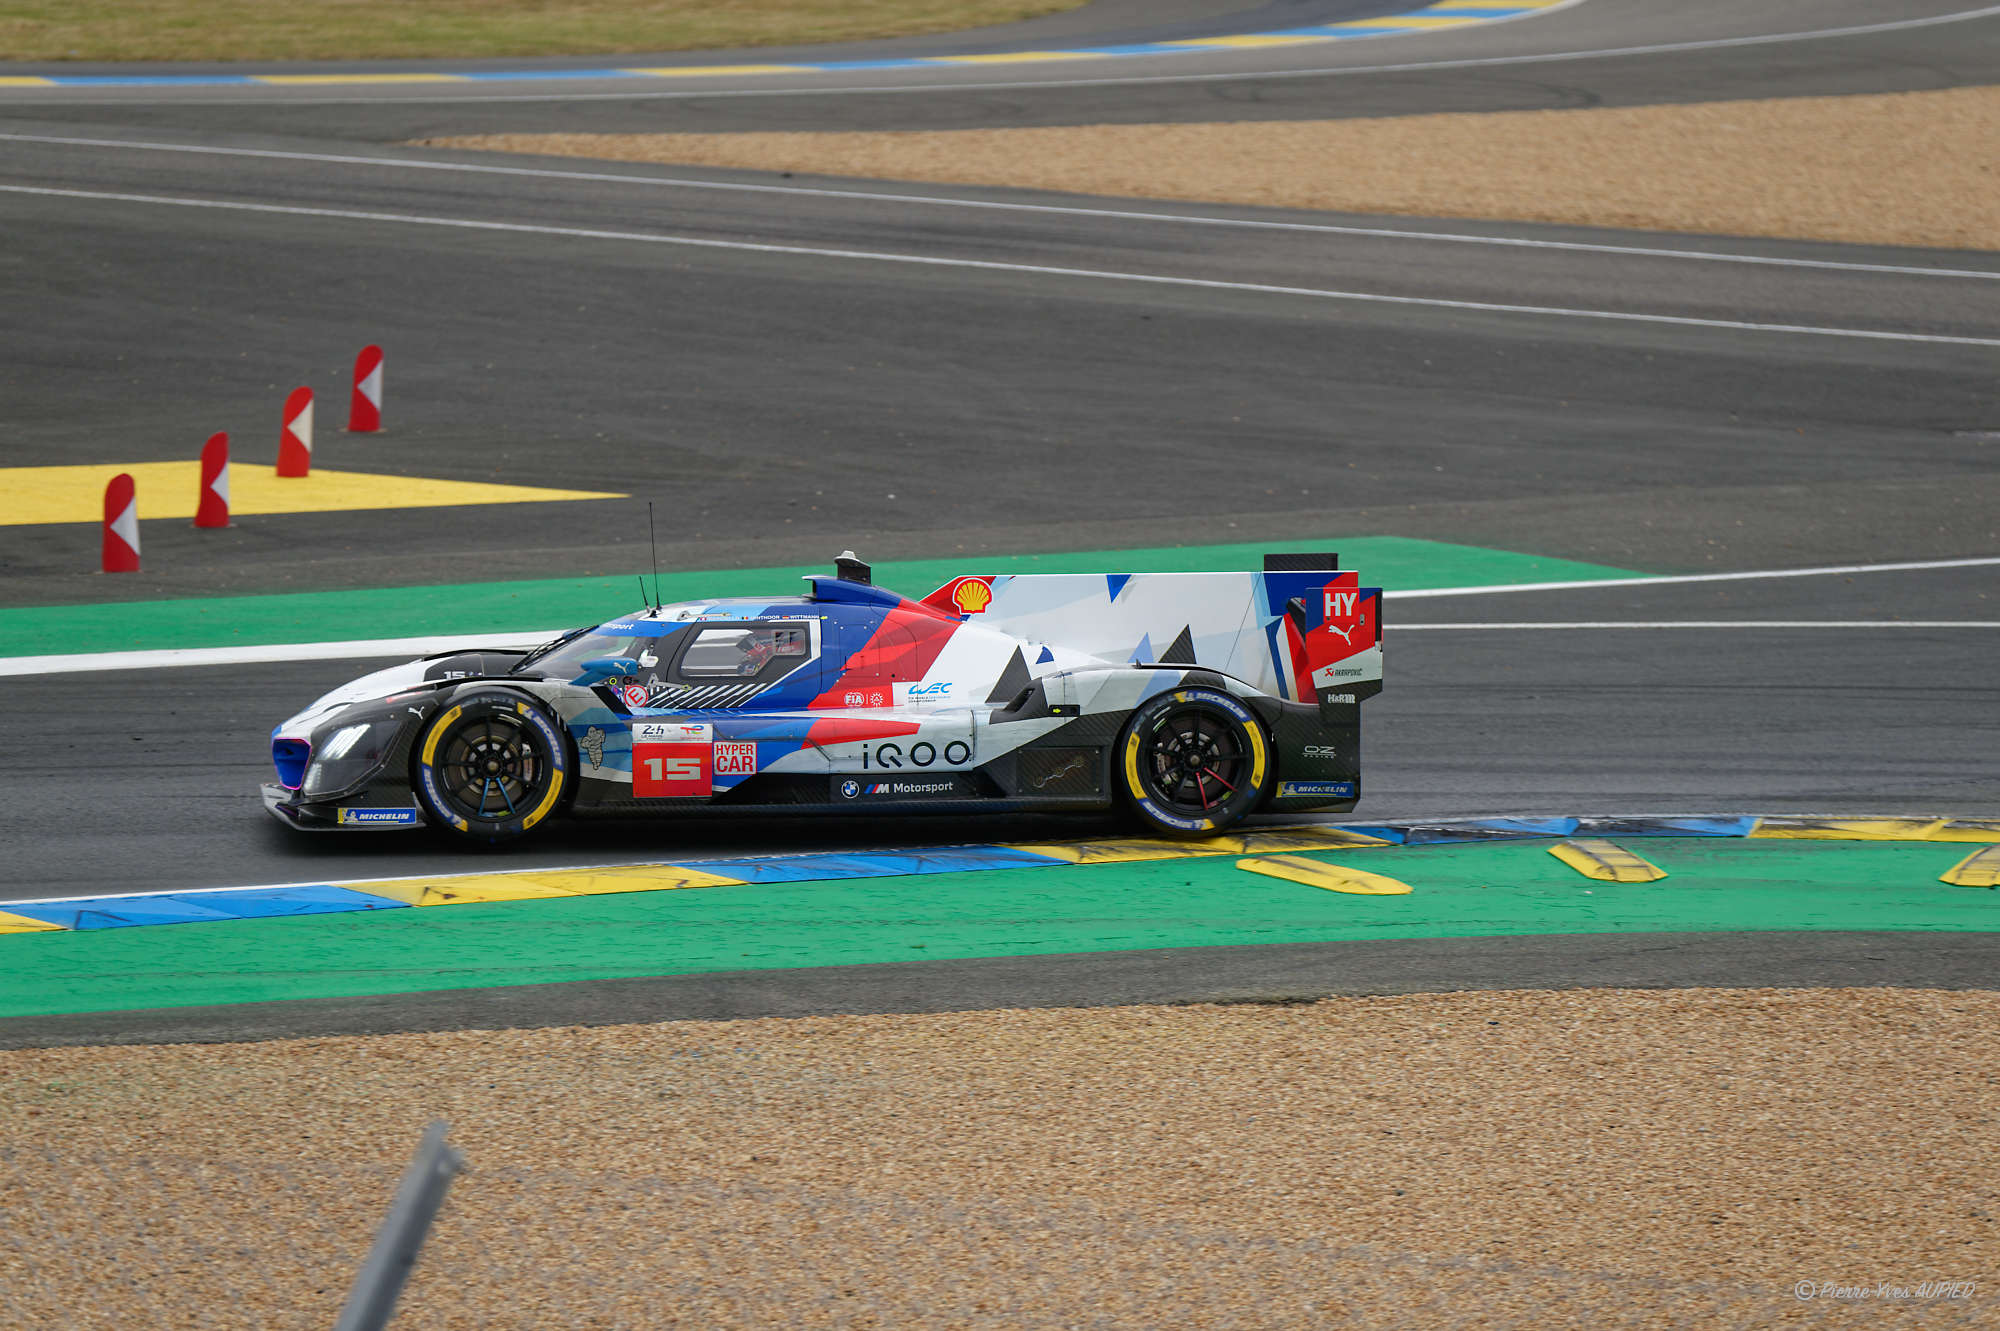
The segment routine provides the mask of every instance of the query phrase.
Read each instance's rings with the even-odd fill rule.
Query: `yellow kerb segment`
[[[1548,853],[1591,880],[1619,883],[1640,883],[1658,881],[1668,876],[1664,870],[1625,848],[1604,840],[1586,839],[1566,842],[1549,848]]]
[[[1085,51],[1042,51],[942,57],[933,57],[930,63],[973,64],[1003,64],[1063,60],[1081,60],[1105,58],[1102,53]]]
[[[25,76],[0,77],[0,86],[8,87],[25,86],[57,86],[53,80],[41,77]]]
[[[0,911],[0,934],[35,932],[62,931],[62,926],[37,919]]]
[[[1980,842],[1993,843],[2000,842],[2000,820],[1967,820],[1955,819],[1946,821],[1942,827],[1935,830],[1927,839],[1935,841]]]
[[[1246,871],[1335,892],[1360,895],[1401,895],[1413,892],[1411,886],[1399,880],[1337,864],[1290,855],[1270,855],[1238,860],[1236,867]]]
[[[234,461],[229,474],[231,517],[297,513],[442,507],[624,498],[618,494],[315,469],[304,478],[279,478],[268,465]],[[0,468],[0,488],[10,499],[0,510],[0,526],[101,522],[105,484],[121,471],[134,476],[140,520],[193,518],[201,489],[199,461]]]
[[[2000,888],[2000,844],[1973,852],[1939,877],[1941,881],[1950,885],[1991,889]]]
[[[410,84],[472,81],[465,76],[445,73],[384,73],[380,74],[350,73],[315,75],[265,75],[251,76],[256,82],[273,85]]]
[[[775,74],[811,70],[811,66],[772,64],[747,64],[743,65],[631,68],[620,71],[627,74],[662,77],[686,77]]]
[[[1992,836],[1966,837],[1946,837],[1942,835],[1950,828],[1950,820],[1940,819],[1776,819],[1761,821],[1749,834],[1752,838],[1923,841],[1943,839],[1967,839],[1990,840]]]
[[[351,890],[401,901],[413,906],[433,906],[648,891],[743,885],[740,880],[668,864],[611,868],[545,871],[348,884]]]
[[[1561,0],[1446,0],[1446,3],[1430,6],[1429,10],[1450,10],[1511,11],[1527,9],[1537,9],[1561,2]]]

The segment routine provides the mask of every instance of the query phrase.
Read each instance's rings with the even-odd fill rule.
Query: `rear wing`
[[[1362,587],[1355,572],[1340,573],[1334,554],[1267,554],[1262,572],[1193,573],[968,575],[957,577],[924,598],[924,604],[1025,640],[1074,648],[1115,664],[1205,666],[1286,700],[1332,706],[1351,705],[1381,690],[1381,588]]]

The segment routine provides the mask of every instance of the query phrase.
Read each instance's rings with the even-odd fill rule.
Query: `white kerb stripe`
[[[230,492],[229,486],[230,476],[230,464],[226,459],[220,468],[216,477],[209,488],[221,500],[225,507],[229,504]]]
[[[378,361],[375,366],[360,382],[358,386],[360,392],[371,404],[379,409],[382,402],[383,362]]]
[[[111,531],[125,542],[136,555],[140,549],[140,541],[136,511],[136,490],[134,497],[111,524]]]

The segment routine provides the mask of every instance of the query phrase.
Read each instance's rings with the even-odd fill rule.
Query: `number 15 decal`
[[[713,781],[712,748],[709,744],[693,743],[635,744],[632,748],[634,797],[705,797],[711,795]]]

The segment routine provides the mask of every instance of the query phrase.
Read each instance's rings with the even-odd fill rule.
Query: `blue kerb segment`
[[[1658,836],[1687,837],[1747,837],[1755,828],[1759,820],[1753,817],[1708,817],[1704,818],[1630,818],[1626,819],[1588,818],[1579,820],[1578,832],[1592,835],[1637,837]]]
[[[1345,829],[1405,845],[1442,844],[1545,837],[1566,837],[1575,833],[1581,821],[1575,818],[1510,818],[1466,820],[1449,824],[1404,824],[1377,826],[1344,825]]]
[[[11,913],[36,919],[68,929],[79,930],[233,919],[235,915],[174,896],[85,898],[57,903],[10,904],[6,909]]]
[[[195,890],[167,895],[82,898],[59,902],[7,904],[7,911],[73,930],[83,930],[353,911],[404,907],[406,903],[331,885],[313,885],[249,891],[225,890]]]
[[[238,918],[258,918],[400,908],[408,908],[408,903],[334,885],[311,885],[261,891],[193,892],[176,894],[177,898],[226,912]]]

